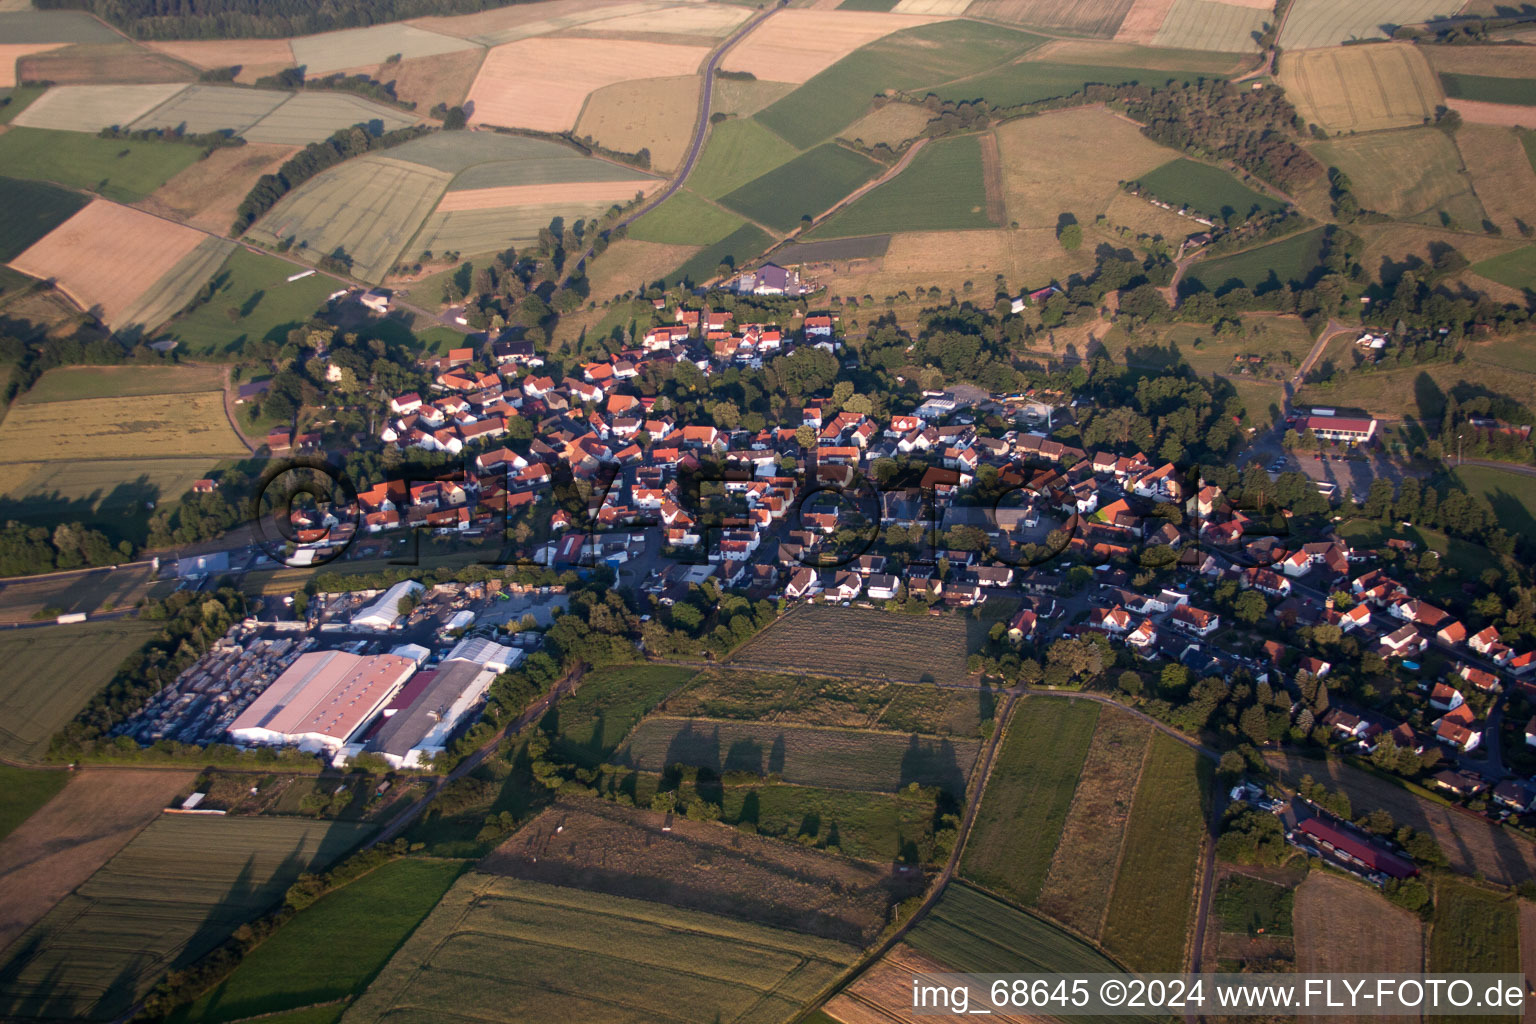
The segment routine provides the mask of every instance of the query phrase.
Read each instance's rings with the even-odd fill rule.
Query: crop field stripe
[[[6,262],[16,257],[83,208],[89,200],[74,191],[42,182],[0,177],[0,192],[6,196],[6,203],[0,207],[0,262]]]
[[[1163,733],[1155,731],[1130,814],[1121,862],[1103,929],[1103,946],[1137,970],[1181,970],[1193,908],[1199,852],[1206,833],[1204,807],[1207,765],[1199,753]]]
[[[223,264],[236,247],[235,241],[209,236],[202,241],[119,315],[118,320],[122,325],[136,325],[147,333],[159,327],[189,304],[199,290]]]
[[[1028,906],[1037,901],[1056,849],[1100,712],[1097,702],[1033,695],[1022,701],[1003,737],[1002,746],[980,796],[981,804],[960,864],[961,875]]]

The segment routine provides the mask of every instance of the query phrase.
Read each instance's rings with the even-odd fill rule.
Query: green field
[[[819,216],[855,189],[880,173],[883,168],[877,162],[834,143],[826,143],[801,155],[724,196],[720,203],[750,219],[782,233],[787,233],[799,226],[803,218]]]
[[[960,883],[949,884],[938,903],[905,937],[908,945],[961,973],[1029,973],[1052,974],[1122,973],[1120,967],[1093,947],[1041,919]],[[1083,1016],[1076,1019],[1095,1024],[1148,1021],[1152,1019],[1127,1013],[1102,1017]]]
[[[124,1014],[168,968],[188,964],[227,938],[239,925],[272,906],[301,872],[322,868],[354,847],[373,827],[272,818],[164,816],[156,820],[16,942],[12,959],[0,973],[0,1016],[106,1021]]]
[[[792,159],[799,151],[755,118],[727,120],[713,127],[698,161],[687,182],[688,189],[708,198],[718,198]]]
[[[903,30],[856,50],[756,115],[757,119],[796,147],[804,149],[838,134],[869,110],[874,96],[888,89],[913,90],[981,72],[1003,64],[1045,41],[1039,36],[997,26],[954,20]]]
[[[1060,836],[1099,715],[1098,704],[1089,701],[1033,696],[1022,701],[1008,729],[981,798],[982,802],[959,869],[964,877],[1028,906],[1038,898]]]
[[[463,862],[402,859],[390,862],[312,904],[248,954],[234,972],[210,992],[169,1016],[169,1024],[208,1024],[292,1009],[343,998],[363,989],[440,900],[463,870]]]
[[[1354,193],[1362,208],[1433,226],[1455,226],[1469,230],[1479,230],[1486,213],[1469,179],[1459,149],[1447,133],[1428,126],[1342,137],[1312,146],[1312,153],[1323,163],[1335,166],[1350,177]]]
[[[704,199],[686,188],[674,194],[659,206],[636,221],[629,230],[629,236],[641,241],[687,245],[709,245],[719,242],[740,228],[744,223],[741,218]]]
[[[836,7],[840,10],[876,11],[882,12],[887,11],[894,7],[897,0],[843,0]]]
[[[1193,160],[1180,158],[1141,176],[1139,182],[1145,191],[1177,208],[1186,207],[1211,218],[1224,218],[1231,212],[1244,219],[1252,212],[1271,213],[1284,209],[1284,204],[1246,187],[1224,170]]]
[[[544,717],[541,728],[553,735],[552,752],[575,764],[588,768],[596,767],[606,761],[645,714],[668,694],[686,682],[696,671],[689,668],[656,665],[619,667],[596,670],[585,675],[574,693],[564,699]]]
[[[698,911],[576,889],[472,873],[461,879],[348,1012],[348,1021],[424,1022],[438,1020],[445,1005],[462,1019],[570,1022],[574,1024],[672,1019],[689,1021],[788,1020],[833,980],[856,955],[854,948],[830,941]]]
[[[131,142],[99,138],[93,135],[14,126],[0,136],[0,176],[39,180],[93,191],[109,199],[129,204],[143,198],[202,157],[202,150],[189,144],[166,142]]]
[[[291,245],[290,255],[312,261],[344,251],[354,275],[370,283],[382,280],[436,205],[452,175],[388,156],[367,155],[349,161],[313,177],[288,194],[250,229],[247,237],[266,246]]]
[[[550,140],[489,132],[432,133],[388,150],[391,157],[416,163],[435,170],[456,175],[450,190],[472,189],[563,182],[607,181],[651,177],[646,172],[584,155],[573,146]]]
[[[77,193],[44,183],[0,177],[0,190],[7,198],[0,210],[0,263],[13,259],[85,206],[88,200]]]
[[[734,268],[744,266],[767,251],[773,243],[773,238],[754,224],[745,224],[720,241],[703,249],[668,276],[667,283],[673,285],[683,282],[697,284],[716,277],[720,264],[725,263]]]
[[[121,661],[159,630],[155,624],[133,619],[9,631],[0,637],[0,661],[7,669],[0,677],[0,754],[10,759],[34,760],[46,753],[50,738],[74,717],[111,678]]]
[[[910,784],[944,789],[958,797],[964,794],[967,777],[979,752],[979,741],[926,738],[900,733],[662,717],[646,718],[614,756],[617,764],[649,772],[660,772],[676,763],[705,768],[715,773],[738,772],[781,778],[791,783],[858,791],[895,792]]]
[[[980,136],[966,136],[928,143],[898,176],[874,189],[809,233],[810,239],[870,235],[902,231],[939,231],[1000,226],[988,218],[986,188],[983,172]]]
[[[1462,73],[1442,72],[1439,76],[1446,95],[1450,98],[1515,105],[1536,105],[1536,79],[1497,77]]]
[[[1325,238],[1325,228],[1317,228],[1249,251],[1192,264],[1183,279],[1185,283],[1198,285],[1217,293],[1242,285],[1259,292],[1272,290],[1288,283],[1302,283],[1320,264]],[[1181,282],[1181,290],[1192,291]]]
[[[1255,936],[1260,934],[1288,936],[1293,934],[1293,913],[1294,893],[1292,889],[1243,874],[1233,874],[1224,879],[1214,895],[1213,906],[1225,932]]]
[[[1471,268],[1475,273],[1507,286],[1523,290],[1536,290],[1536,245],[1530,245],[1476,263]]]
[[[151,511],[147,504],[179,500],[197,480],[206,477],[217,461],[216,456],[63,460],[5,464],[5,476],[0,482],[0,519],[14,519],[28,524],[52,526],[62,521],[76,521],[105,533],[113,542],[125,539],[142,541]]]
[[[96,367],[58,367],[45,372],[16,400],[19,405],[83,399],[203,392],[222,389],[225,369],[220,366],[130,366]]]
[[[1536,477],[1489,467],[1471,466],[1460,466],[1453,471],[1452,478],[1468,492],[1485,498],[1493,508],[1497,521],[1502,528],[1518,535],[1531,535],[1536,532]],[[1477,547],[1463,541],[1458,542],[1476,551]]]
[[[270,341],[282,346],[289,331],[302,325],[324,307],[327,296],[339,286],[334,279],[317,274],[289,283],[286,278],[302,269],[280,259],[238,247],[213,277],[215,289],[210,300],[172,322],[162,333],[180,342],[179,351],[189,356],[237,356],[248,341]]]
[[[1520,974],[1522,967],[1518,901],[1510,895],[1492,892],[1443,873],[1434,882],[1434,912],[1428,945],[1426,970],[1437,973],[1497,973]],[[1496,1022],[1509,1018],[1490,1015],[1474,1017],[1432,1017],[1428,1020]]]
[[[1183,968],[1186,936],[1195,904],[1195,886],[1201,843],[1206,831],[1202,791],[1205,766],[1200,754],[1162,732],[1155,732],[1127,826],[1125,844],[1101,939],[1104,947],[1135,970],[1176,971]]]
[[[931,90],[941,98],[957,102],[984,99],[996,106],[1011,106],[1071,95],[1080,91],[1090,84],[1118,85],[1134,83],[1160,87],[1170,82],[1192,83],[1202,79],[1222,78],[1226,76],[1207,72],[1197,73],[1158,69],[1037,61],[1021,61],[938,86]]]
[[[82,11],[48,10],[33,10],[28,6],[19,10],[12,6],[0,13],[0,37],[11,43],[109,43],[119,41],[122,37],[107,25]]]
[[[14,88],[0,89],[0,124],[8,124],[35,100],[44,93],[45,89],[39,86],[19,86]]]
[[[0,839],[4,838],[62,790],[69,779],[69,773],[61,770],[36,770],[0,765]]]

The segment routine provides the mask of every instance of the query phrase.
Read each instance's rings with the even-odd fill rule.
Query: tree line
[[[85,10],[132,36],[143,39],[277,38],[373,25],[419,17],[465,14],[509,5],[501,0],[330,0],[320,5],[307,0],[205,0],[196,4],[178,0],[36,0],[34,7],[45,10]]]

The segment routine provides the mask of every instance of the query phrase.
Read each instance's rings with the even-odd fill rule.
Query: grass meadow
[[[1257,292],[1273,290],[1289,282],[1304,282],[1320,264],[1325,237],[1323,228],[1317,228],[1244,252],[1209,260],[1201,260],[1191,265],[1181,284],[1182,291],[1192,290],[1186,285],[1196,285],[1218,294],[1236,287],[1247,287]]]
[[[391,862],[329,894],[301,912],[243,959],[237,969],[214,989],[170,1015],[167,1024],[210,1024],[294,1009],[344,998],[363,989],[446,893],[465,867],[461,861],[401,859]]]
[[[619,667],[596,670],[585,675],[575,693],[561,701],[544,716],[541,727],[553,736],[552,750],[570,762],[593,769],[607,760],[644,715],[667,695],[681,686],[695,673],[693,669],[673,666],[653,665]]]
[[[1478,262],[1471,267],[1475,273],[1504,285],[1525,291],[1536,290],[1536,245],[1530,245]]]
[[[1447,96],[1451,98],[1516,105],[1536,105],[1536,79],[1499,77],[1460,73],[1442,72],[1439,77]]]
[[[1453,140],[1444,132],[1428,127],[1369,133],[1317,144],[1312,151],[1324,163],[1338,167],[1348,175],[1362,207],[1392,216],[1437,225],[1443,213],[1464,228],[1478,228],[1485,213],[1465,172],[1462,157]]]
[[[140,200],[201,158],[202,150],[190,144],[169,142],[134,142],[99,138],[93,135],[13,126],[0,137],[0,175],[49,182],[90,191],[126,204]]]
[[[224,940],[235,928],[272,905],[301,872],[320,869],[352,849],[372,826],[271,818],[164,816],[157,819],[16,942],[10,964],[0,982],[0,1014],[8,1018],[38,1016],[45,1008],[48,1016],[94,1021],[112,1020],[125,1013],[166,969],[201,955]]]
[[[1163,69],[1063,62],[1044,60],[1024,60],[988,70],[979,74],[935,86],[932,91],[943,99],[957,101],[984,99],[997,106],[1011,106],[1071,95],[1083,90],[1089,84],[1117,85],[1134,83],[1161,87],[1170,82],[1192,83],[1201,79],[1222,78],[1226,76],[1209,72],[1194,73]]]
[[[1204,787],[1208,767],[1199,753],[1165,734],[1155,732],[1126,830],[1125,845],[1102,936],[1103,946],[1134,969],[1149,971],[1178,971],[1184,966],[1186,939],[1195,901],[1194,892],[1201,843],[1205,835]]]
[[[710,245],[726,238],[743,225],[742,218],[683,188],[637,221],[630,229],[628,236],[642,241],[688,245]]]
[[[42,182],[0,178],[0,189],[8,199],[0,210],[0,262],[10,261],[86,205],[87,200],[75,192]]]
[[[685,282],[696,285],[716,277],[722,265],[734,268],[742,266],[766,252],[773,244],[774,238],[757,226],[745,223],[724,238],[703,248],[666,277],[667,284],[674,285]]]
[[[1267,213],[1276,212],[1283,208],[1282,203],[1246,187],[1225,170],[1185,158],[1180,158],[1141,176],[1138,183],[1154,196],[1177,207],[1187,207],[1212,218],[1224,218],[1229,211],[1242,217],[1252,212]]]
[[[0,754],[10,760],[36,761],[46,753],[50,738],[76,715],[95,694],[109,682],[122,660],[160,630],[155,624],[131,619],[52,627],[45,629],[7,631],[0,639],[0,660],[7,668],[0,676]]]
[[[179,342],[179,350],[191,356],[227,357],[238,354],[248,341],[268,341],[283,344],[289,331],[302,325],[324,307],[328,295],[337,288],[336,280],[317,274],[292,282],[285,280],[300,269],[291,263],[241,247],[236,249],[213,278],[214,291],[209,300],[171,322],[164,333]]]
[[[787,233],[799,226],[803,219],[819,216],[856,188],[878,175],[882,170],[881,165],[869,158],[833,143],[826,143],[803,154],[723,196],[720,203],[752,220],[781,233]]]
[[[348,1012],[352,1022],[435,1020],[442,1005],[452,1003],[460,1015],[595,1024],[617,1020],[613,999],[621,997],[625,1020],[655,1020],[670,1016],[692,1021],[752,1019],[788,1019],[835,978],[856,955],[854,947],[727,917],[634,899],[472,872],[461,879]]]
[[[756,118],[727,120],[713,127],[698,161],[687,181],[688,189],[706,197],[717,199],[794,158],[799,151]]]
[[[1031,905],[1038,899],[1064,826],[1099,715],[1099,706],[1093,702],[1035,695],[1023,700],[1010,723],[981,797],[982,802],[960,864],[960,872],[966,878],[1022,904]]]
[[[1426,970],[1438,973],[1500,973],[1519,974],[1522,969],[1520,942],[1520,903],[1513,896],[1488,890],[1443,873],[1434,882],[1434,911],[1428,944]],[[1432,1020],[1495,1022],[1506,1018],[1491,1015],[1475,1017],[1439,1017]]]
[[[903,231],[933,231],[996,227],[988,216],[981,137],[975,135],[929,143],[913,157],[912,163],[892,180],[878,186],[816,228],[808,237],[817,238],[870,235]]]
[[[61,770],[39,770],[0,765],[0,839],[4,838],[62,790],[69,779],[69,773]]]

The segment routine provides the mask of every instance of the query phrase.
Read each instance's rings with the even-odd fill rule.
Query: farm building
[[[453,732],[478,705],[497,673],[494,669],[469,660],[449,659],[434,672],[423,672],[406,687],[383,713],[382,722],[359,748],[379,753],[395,768],[416,767],[444,748]]]
[[[308,751],[337,751],[391,698],[417,667],[412,659],[396,655],[361,656],[339,651],[314,651],[302,655],[258,696],[229,727],[230,738],[239,744],[296,746]]]
[[[402,599],[422,593],[425,589],[419,582],[405,580],[392,586],[374,602],[363,608],[351,619],[351,624],[360,628],[384,630],[392,628],[401,617],[399,606]]]
[[[1327,440],[1366,443],[1373,437],[1378,423],[1374,418],[1337,416],[1333,409],[1313,409],[1309,415],[1302,418],[1298,425],[1299,429],[1312,431],[1317,437]]]
[[[1380,848],[1322,819],[1310,818],[1300,823],[1298,830],[1345,861],[1364,868],[1372,872],[1378,872],[1399,879],[1415,876],[1420,872],[1410,861]]]

